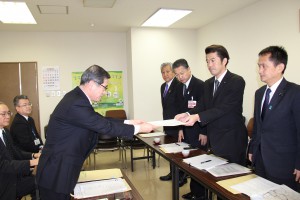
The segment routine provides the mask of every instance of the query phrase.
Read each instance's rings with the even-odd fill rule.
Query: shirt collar
[[[187,85],[186,86],[187,89],[189,85],[192,77],[192,74],[191,76],[187,82],[183,84]]]
[[[282,82],[283,78],[283,77],[280,79],[270,87],[268,85],[266,89],[266,91],[269,87],[270,88],[273,94],[274,94],[274,93],[277,89],[280,83]]]
[[[221,83],[228,70],[226,69],[220,77],[218,78],[214,77],[216,78],[214,79],[219,81],[219,83]]]
[[[165,83],[168,85],[169,88],[170,86],[175,77],[173,77],[173,80],[172,78],[169,82]]]

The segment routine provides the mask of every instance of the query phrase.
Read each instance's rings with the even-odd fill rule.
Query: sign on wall
[[[102,115],[105,115],[106,110],[111,110],[122,109],[124,108],[123,87],[123,82],[122,71],[108,71],[111,77],[109,80],[108,88],[106,92],[107,92],[107,95],[102,97],[100,102],[93,102],[93,106],[96,112],[98,112]],[[80,84],[80,82],[81,76],[83,72],[72,72],[72,87],[74,88]]]

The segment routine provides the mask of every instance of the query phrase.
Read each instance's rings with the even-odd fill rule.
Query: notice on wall
[[[48,67],[43,67],[42,71],[43,83],[43,89],[46,91],[60,90],[60,75],[59,66],[50,66]]]
[[[106,91],[106,96],[103,96],[99,102],[93,102],[93,106],[96,112],[98,112],[102,115],[105,115],[106,110],[111,110],[122,109],[124,108],[123,89],[123,79],[122,75],[123,75],[122,71],[108,71],[111,77],[109,80],[108,88]],[[72,87],[75,88],[75,87],[80,85],[80,82],[81,76],[83,72],[72,72]]]

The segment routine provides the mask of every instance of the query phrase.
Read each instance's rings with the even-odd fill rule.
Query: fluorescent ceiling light
[[[189,10],[184,10],[166,9],[160,9],[150,17],[147,21],[142,24],[142,26],[161,27],[167,27],[174,23],[185,16],[191,13],[193,11]]]
[[[24,24],[36,24],[36,22],[27,6],[25,2],[6,2],[0,1],[0,21],[2,21],[4,23]]]

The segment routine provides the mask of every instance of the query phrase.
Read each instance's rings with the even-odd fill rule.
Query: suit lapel
[[[270,102],[267,110],[265,114],[264,121],[270,114],[271,116],[272,110],[274,110],[278,104],[282,99],[282,98],[284,95],[286,90],[287,82],[284,78],[281,83],[280,83],[273,96]]]
[[[232,74],[228,69],[227,72],[221,82],[216,92],[213,96],[213,100],[214,100],[221,94],[224,89],[222,88],[226,87],[226,85],[230,80],[231,76],[232,78]],[[212,83],[212,93],[213,95],[214,87],[214,80],[215,80],[213,76]]]

